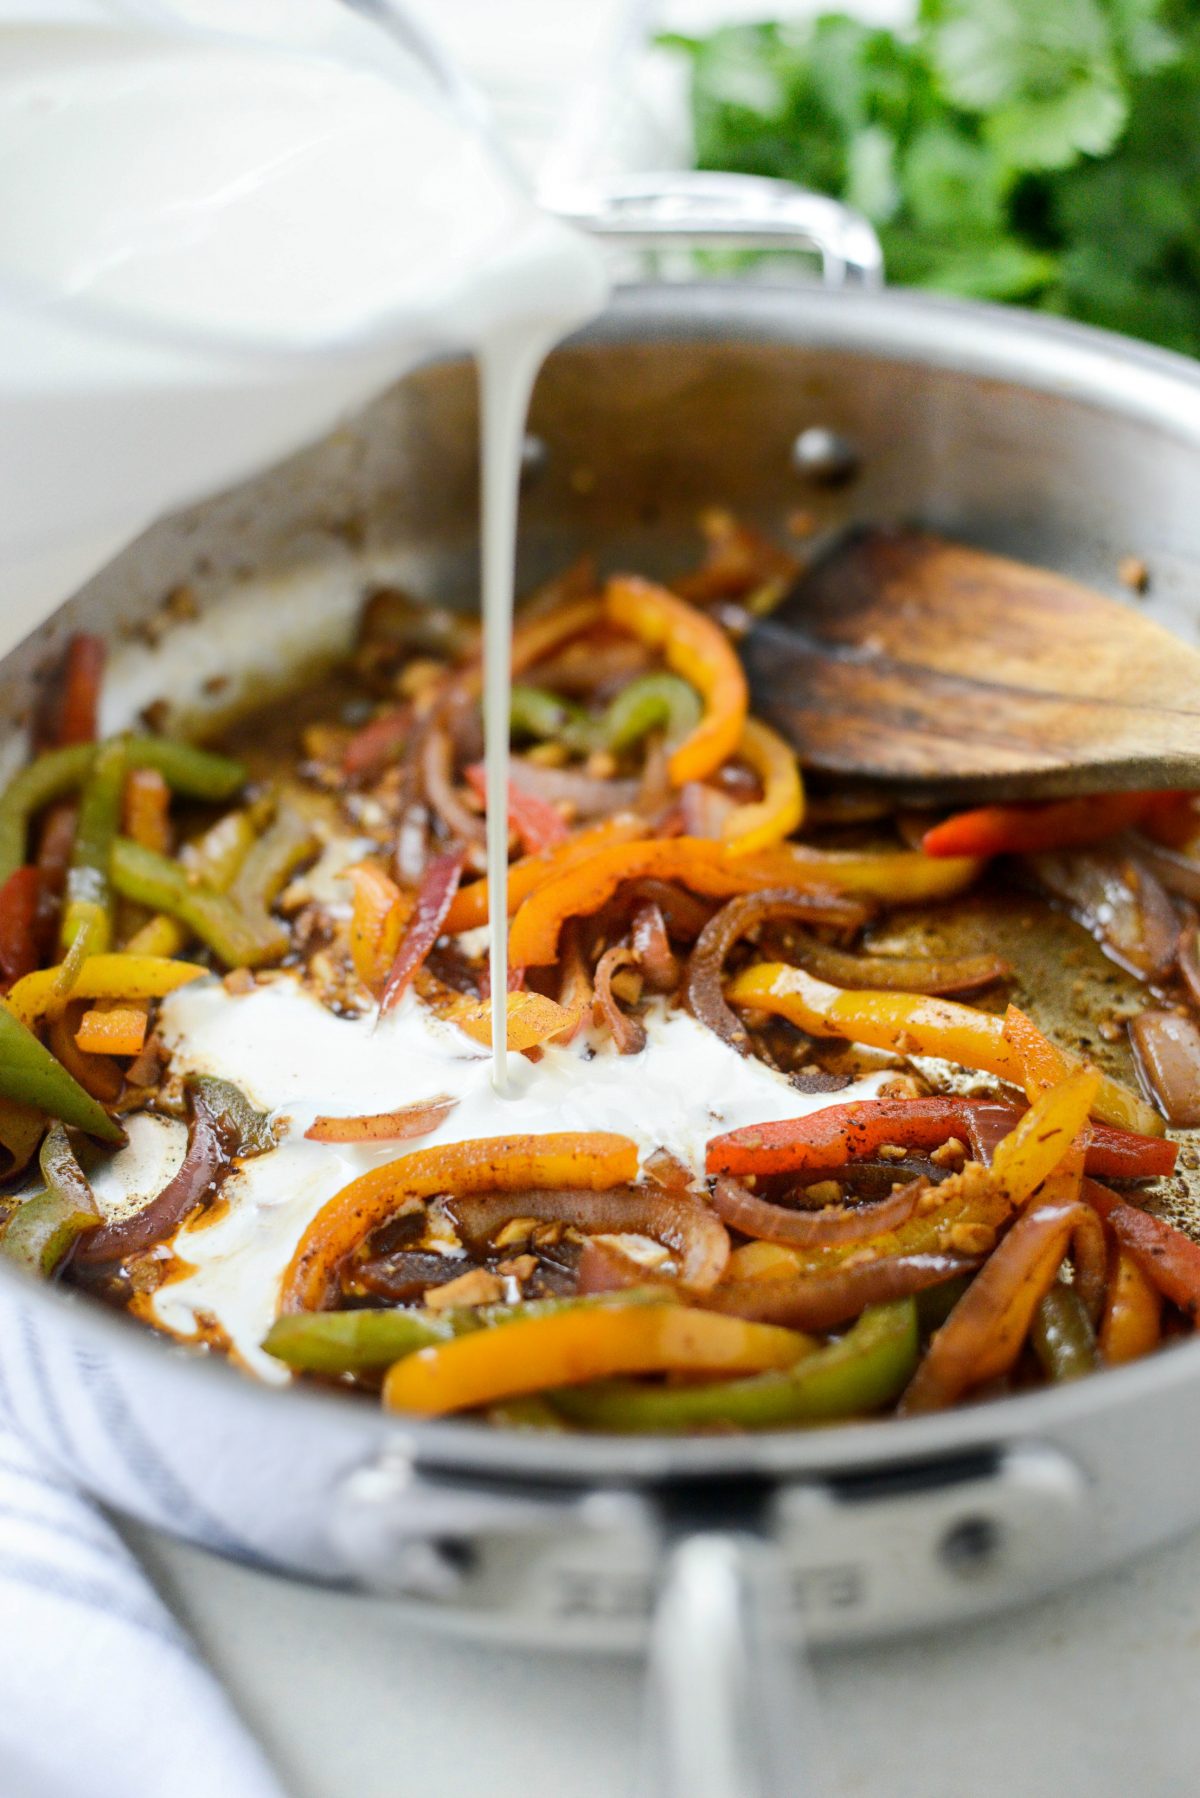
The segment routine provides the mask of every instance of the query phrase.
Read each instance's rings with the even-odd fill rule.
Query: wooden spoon
[[[791,740],[807,767],[876,782],[920,801],[1051,797],[1130,789],[1200,788],[1200,653],[1133,609],[1060,575],[919,532],[866,529],[843,539],[805,574],[778,610],[752,628],[742,644],[755,709]]]

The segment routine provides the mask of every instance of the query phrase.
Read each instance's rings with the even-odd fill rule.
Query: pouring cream
[[[0,547],[17,600],[9,627],[15,641],[97,565],[164,509],[196,498],[305,443],[436,349],[471,349],[480,365],[488,869],[494,892],[506,884],[509,671],[520,450],[531,384],[548,349],[602,306],[607,284],[596,248],[534,206],[473,127],[459,119],[415,66],[411,82],[295,52],[144,31],[12,26],[0,34],[0,321]],[[505,910],[498,906],[492,933],[493,992],[507,991]],[[507,1084],[504,1004],[493,1018],[493,1077],[499,1091]]]

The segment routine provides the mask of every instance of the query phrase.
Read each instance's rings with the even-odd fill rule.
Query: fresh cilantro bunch
[[[970,296],[1035,305],[1200,355],[1200,7],[1195,0],[922,0],[912,32],[896,34],[833,12],[810,20],[733,26],[699,39],[663,39],[690,58],[692,114],[698,165],[784,177],[842,199],[867,214],[881,236],[891,280]]]

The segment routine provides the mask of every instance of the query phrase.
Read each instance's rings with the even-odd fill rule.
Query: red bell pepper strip
[[[893,1144],[924,1151],[939,1148],[953,1136],[961,1138],[975,1160],[989,1161],[994,1144],[1013,1127],[1020,1113],[1002,1102],[949,1097],[876,1099],[829,1106],[802,1118],[747,1126],[709,1140],[706,1157],[707,1174],[736,1176],[827,1172],[877,1154],[882,1147]],[[1163,1138],[1147,1137],[1094,1121],[1090,1122],[1085,1168],[1090,1173],[1113,1179],[1146,1179],[1172,1172],[1178,1145]]]
[[[1122,1247],[1130,1253],[1159,1290],[1194,1321],[1200,1314],[1200,1246],[1164,1220],[1125,1201],[1095,1180],[1084,1179],[1081,1195],[1106,1222]]]
[[[397,1004],[442,932],[446,917],[458,887],[466,856],[465,847],[460,847],[432,858],[422,878],[413,912],[403,932],[384,986],[381,1002],[381,1012],[386,1014]]]
[[[414,715],[412,706],[404,706],[383,713],[370,721],[352,736],[342,752],[342,772],[349,780],[380,773],[413,735]]]
[[[65,747],[96,741],[100,688],[106,660],[106,645],[98,636],[81,633],[71,639],[67,650],[56,732],[57,746]]]
[[[14,871],[0,887],[0,974],[6,982],[14,983],[37,968],[39,960],[36,939],[37,920],[41,893],[41,878],[37,867],[24,866]]]
[[[1040,803],[987,806],[953,815],[924,834],[921,846],[925,854],[936,857],[1024,854],[1085,847],[1139,823],[1179,798],[1175,793],[1129,793],[1090,795],[1072,799]]]
[[[570,833],[567,824],[558,810],[545,800],[523,791],[513,782],[509,780],[507,795],[508,818],[511,828],[517,833],[525,853],[532,855],[554,847],[566,841]],[[464,774],[478,797],[486,804],[486,773],[484,764],[478,763],[466,767]]]

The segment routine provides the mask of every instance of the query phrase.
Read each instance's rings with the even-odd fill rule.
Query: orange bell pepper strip
[[[350,952],[355,971],[363,985],[377,998],[382,991],[394,959],[412,903],[385,872],[374,863],[368,861],[349,867],[344,874],[353,887],[353,905],[350,929]]]
[[[1022,1068],[1018,1081],[1032,1100],[1079,1065],[1078,1061],[1051,1042],[1024,1013],[1011,1004],[1005,1014],[1002,1027],[1003,1038],[1017,1056]],[[1101,1102],[1106,1108],[1098,1113],[1105,1121],[1142,1136],[1163,1138],[1165,1125],[1159,1113],[1137,1095],[1115,1081],[1108,1080],[1102,1085]],[[1154,1167],[1154,1173],[1170,1172],[1170,1167]]]
[[[1004,1035],[1004,1019],[951,1000],[913,994],[840,989],[807,974],[804,970],[778,963],[758,963],[743,970],[727,987],[726,996],[733,1005],[778,1014],[812,1036],[842,1038],[905,1056],[920,1054],[944,1058],[1022,1086],[1024,1069],[1020,1056]],[[1102,1120],[1149,1134],[1162,1134],[1161,1121],[1154,1116],[1159,1128],[1151,1130],[1147,1121],[1131,1122],[1132,1114],[1141,1121],[1149,1109],[1110,1078],[1101,1075],[1094,1111]],[[1064,1056],[1064,1067],[1074,1070],[1081,1065],[1073,1058]]]
[[[75,1035],[76,1048],[85,1053],[121,1056],[137,1056],[144,1045],[148,1024],[148,1013],[145,1002],[124,1004],[118,1001],[103,1001],[100,1005],[85,1011]]]
[[[532,990],[507,993],[506,1043],[509,1050],[524,1051],[549,1041],[564,1033],[573,1033],[582,1015],[582,1007],[568,1008]],[[479,1044],[491,1045],[492,1001],[465,999],[448,1008],[445,1017]]]
[[[709,897],[726,898],[756,889],[762,882],[745,863],[728,859],[722,844],[706,838],[681,837],[666,839],[650,839],[600,850],[580,864],[537,886],[519,907],[510,930],[509,955],[513,967],[549,966],[557,960],[560,931],[568,919],[597,912],[624,881],[648,877],[677,881],[692,891]]]
[[[648,828],[641,819],[628,814],[617,816],[573,834],[563,843],[538,854],[528,856],[511,865],[508,872],[507,906],[510,916],[537,887],[591,860],[598,851],[646,837]],[[458,890],[443,925],[446,934],[456,934],[488,924],[490,913],[488,881],[481,878]]]
[[[516,1319],[492,1330],[476,1332],[419,1351],[392,1365],[385,1379],[382,1398],[387,1409],[430,1416],[477,1408],[503,1399],[615,1375],[677,1371],[693,1374],[747,1374],[791,1366],[812,1346],[806,1337],[789,1330],[671,1304],[582,1308]]]
[[[634,576],[617,576],[608,582],[603,600],[608,619],[663,654],[669,667],[696,688],[705,702],[705,714],[695,729],[673,750],[668,761],[668,775],[674,787],[705,779],[736,751],[748,713],[748,688],[743,668],[728,637],[718,624],[660,585]]]
[[[1161,1339],[1162,1297],[1130,1251],[1118,1245],[1099,1336],[1102,1356],[1109,1365],[1118,1365],[1142,1357],[1157,1347]]]
[[[760,801],[736,807],[723,821],[721,836],[730,855],[756,854],[796,832],[803,820],[805,800],[803,785],[796,754],[778,734],[754,718],[747,717],[736,753],[751,767],[762,783],[763,795]]]
[[[943,1326],[934,1335],[898,1407],[905,1416],[930,1411],[953,1404],[966,1390],[1007,1373],[1017,1360],[1041,1300],[1051,1288],[1072,1239],[1091,1238],[1087,1253],[1094,1253],[1098,1220],[1089,1206],[1079,1202],[1038,1204],[1019,1218],[972,1281]]]
[[[829,851],[794,843],[778,843],[745,859],[760,877],[760,886],[820,887],[851,896],[873,899],[885,905],[917,904],[955,896],[972,885],[984,865],[980,858],[932,858],[918,851]]]
[[[126,774],[122,797],[122,833],[141,845],[163,855],[170,853],[170,827],[169,823],[170,789],[161,773],[151,768],[132,768]]]
[[[632,1139],[608,1132],[574,1132],[484,1139],[434,1147],[399,1158],[356,1179],[327,1202],[308,1226],[283,1277],[279,1312],[322,1309],[339,1265],[360,1241],[390,1217],[434,1195],[560,1187],[596,1191],[636,1180],[639,1154]]]
[[[922,838],[922,849],[928,856],[993,856],[1003,854],[1026,854],[1086,847],[1145,820],[1178,798],[1174,793],[1130,793],[1098,794],[1052,802],[986,806],[957,814],[928,830]]]
[[[109,998],[125,1000],[159,998],[211,972],[208,968],[187,961],[119,953],[108,953],[84,958],[69,995],[72,1000]],[[2,1003],[27,1027],[57,1006],[60,996],[56,990],[61,969],[53,967],[29,974],[12,988]]]

